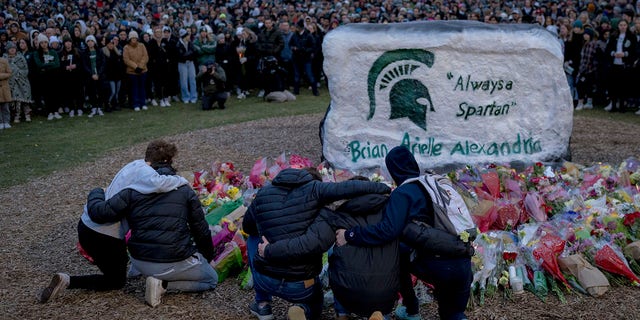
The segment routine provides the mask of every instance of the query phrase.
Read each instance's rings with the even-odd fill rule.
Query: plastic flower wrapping
[[[508,166],[495,164],[468,166],[447,173],[468,207],[474,221],[481,233],[473,242],[477,254],[472,258],[473,280],[471,305],[484,303],[484,299],[502,290],[505,298],[510,299],[513,285],[520,285],[544,301],[551,293],[564,302],[564,294],[574,292],[589,294],[596,296],[606,291],[610,284],[639,285],[640,231],[640,160],[630,157],[618,166],[598,164],[589,167],[567,162],[556,168],[538,163],[516,169]],[[284,168],[316,167],[325,182],[341,182],[358,175],[395,187],[387,173],[378,167],[358,172],[333,167],[325,162],[314,165],[309,159],[293,154],[288,157],[283,153],[275,159],[262,158],[257,160],[247,176],[229,162],[214,162],[209,170],[195,172],[192,186],[199,196],[206,213],[206,218],[212,228],[218,255],[215,260],[226,276],[242,271],[243,289],[251,287],[246,265],[246,246],[240,224],[243,214],[256,192],[268,183]]]

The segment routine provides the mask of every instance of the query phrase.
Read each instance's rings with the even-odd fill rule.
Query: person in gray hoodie
[[[44,303],[54,298],[65,289],[86,289],[98,291],[113,290],[123,288],[126,282],[127,264],[129,260],[125,242],[125,236],[128,230],[127,220],[99,224],[91,220],[85,205],[77,228],[78,232],[79,244],[88,257],[100,270],[102,274],[71,276],[65,273],[55,273],[50,282],[38,295],[39,302]],[[133,161],[124,166],[115,176],[105,192],[105,198],[109,199],[124,189],[132,189],[141,193],[146,194],[167,192],[188,184],[188,180],[176,175],[161,175],[149,165],[158,161],[156,147],[161,141],[156,140],[151,142],[147,147],[145,158]]]

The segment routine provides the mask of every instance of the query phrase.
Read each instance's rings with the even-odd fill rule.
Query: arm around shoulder
[[[105,201],[105,196],[103,188],[95,188],[89,194],[87,200],[87,212],[92,221],[99,223],[115,222],[121,220],[124,216],[124,212],[128,205],[127,203],[126,196],[130,191],[129,189],[122,190],[107,201]]]
[[[331,247],[335,241],[335,234],[328,221],[328,210],[323,209],[305,233],[297,237],[289,239],[277,241],[266,246],[265,251],[265,259],[271,261],[277,261],[284,262],[292,260],[301,260],[324,253]]]

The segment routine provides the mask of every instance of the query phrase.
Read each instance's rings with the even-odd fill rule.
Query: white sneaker
[[[148,110],[148,107],[145,105],[143,105],[142,108],[142,110]]]
[[[82,108],[81,110],[80,108],[77,112],[77,116],[82,116],[83,114]]]
[[[53,117],[57,119],[61,119],[63,117],[57,112],[55,112],[53,116]]]
[[[612,102],[611,102],[603,109],[606,111],[611,111],[612,109]]]
[[[70,111],[68,107],[64,107],[63,111],[64,109],[64,113],[68,113]]]
[[[585,109],[591,109],[593,108],[592,99],[590,98],[588,98],[586,104],[584,106]]]
[[[104,114],[101,108],[97,108],[97,114],[100,116],[104,116]]]
[[[97,108],[92,108],[90,114],[89,113],[88,117],[91,118],[97,114]]]
[[[305,312],[303,308],[297,305],[295,305],[288,308],[287,317],[287,319],[294,320],[302,320],[306,319]]]
[[[64,111],[65,110],[61,107],[60,106],[57,113],[63,113]]]
[[[168,98],[166,98],[164,99],[166,107],[170,107],[171,106],[170,99]]]
[[[260,98],[264,97],[265,92],[264,90],[260,90],[257,96],[257,97],[261,97]]]
[[[14,123],[20,123],[20,119],[19,116],[16,116],[14,119]]]
[[[577,111],[582,110],[584,109],[584,105],[582,101],[579,101],[577,107],[574,109]]]
[[[636,115],[640,115],[640,110],[639,110],[635,112]]]
[[[4,123],[4,128],[7,129],[11,128],[11,125],[8,123]]]
[[[25,115],[25,121],[27,122],[31,122],[31,118],[30,115]]]
[[[165,100],[160,99],[160,104],[159,102],[160,107],[166,107],[166,105],[164,101]]]
[[[69,117],[74,117],[75,115],[75,111],[73,110],[72,109],[69,113]]]
[[[145,296],[145,300],[151,307],[155,307],[161,303],[161,299],[166,290],[162,285],[162,280],[155,278],[150,276],[146,278]]]
[[[49,113],[47,119],[48,120],[53,120],[54,118],[53,113]]]
[[[40,293],[38,297],[38,301],[42,303],[46,303],[52,299],[65,289],[67,288],[70,282],[70,276],[64,273],[55,273],[48,286],[43,289]]]
[[[152,106],[158,106],[158,102],[154,99],[152,99],[151,102]]]
[[[139,107],[135,107],[134,110],[135,111],[137,112],[141,110],[140,109]]]

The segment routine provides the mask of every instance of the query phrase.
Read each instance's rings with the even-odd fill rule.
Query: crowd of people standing
[[[9,73],[0,73],[0,81],[8,81],[12,94],[0,97],[2,106],[0,128],[10,128],[10,122],[31,121],[32,111],[43,114],[49,120],[82,115],[96,116],[125,107],[146,111],[149,105],[167,107],[173,102],[196,103],[208,92],[215,92],[216,98],[208,97],[221,108],[232,92],[238,99],[244,99],[252,92],[260,97],[269,92],[293,88],[293,93],[298,95],[301,86],[306,87],[315,95],[326,80],[322,73],[323,58],[321,46],[324,35],[340,25],[351,23],[388,23],[427,20],[475,20],[490,23],[536,23],[557,35],[565,50],[565,67],[577,110],[592,107],[594,103],[606,105],[609,111],[623,111],[637,106],[629,85],[636,72],[637,45],[640,2],[580,0],[506,1],[492,0],[446,1],[438,0],[416,1],[397,0],[353,1],[262,1],[250,0],[208,1],[36,0],[31,2],[12,0],[0,4],[0,52],[9,62]],[[215,90],[204,90],[206,77]],[[277,66],[270,66],[269,61],[277,61]],[[217,76],[201,77],[206,73]]]

